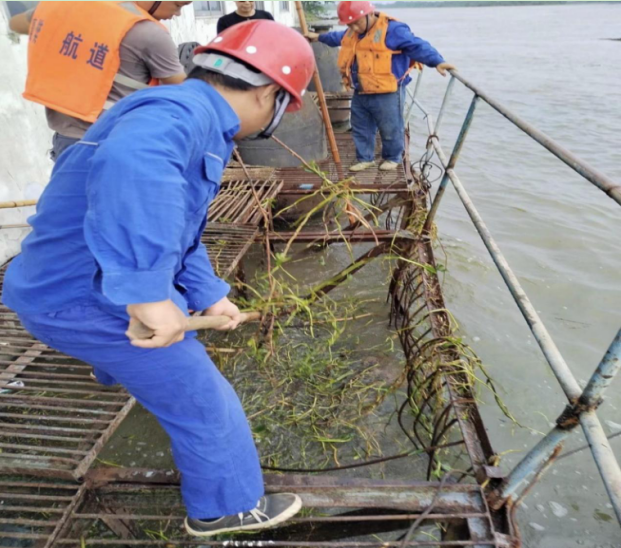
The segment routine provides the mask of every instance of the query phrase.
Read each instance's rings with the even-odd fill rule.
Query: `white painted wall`
[[[0,2],[0,58],[2,62],[3,76],[0,80],[0,202],[38,198],[49,178],[53,164],[48,157],[52,134],[46,123],[43,107],[24,100],[21,95],[24,89],[27,67],[27,37],[15,35],[8,30],[8,13],[5,2]],[[176,43],[195,41],[204,44],[210,41],[216,34],[217,17],[195,17],[193,6],[183,8],[182,16],[172,21],[169,27]],[[0,229],[0,265],[19,252],[21,242],[29,229]],[[25,223],[27,218],[34,213],[34,207],[14,209],[0,209],[0,225]],[[265,2],[265,8],[274,14],[275,19],[290,26],[296,24],[297,18],[293,1],[288,12],[281,10],[280,2]],[[235,10],[235,2],[225,2],[227,13]]]
[[[195,17],[192,7],[183,8],[182,16],[172,21],[170,28],[175,42],[179,43],[189,41],[196,41],[204,45],[216,36],[216,26],[218,17]],[[289,1],[289,12],[281,10],[280,2],[274,1],[265,1],[265,9],[273,14],[275,19],[280,22],[289,26],[293,26],[297,24],[297,17],[294,3]],[[226,13],[235,12],[235,2],[234,1],[224,2]]]

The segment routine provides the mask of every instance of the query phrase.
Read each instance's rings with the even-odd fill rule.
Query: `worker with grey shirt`
[[[165,26],[159,22],[180,14],[181,8],[191,2],[66,2],[46,1],[39,4],[36,8],[14,16],[10,21],[11,31],[29,35],[29,71],[24,97],[45,106],[48,126],[55,131],[51,156],[54,162],[65,149],[79,141],[89,128],[103,112],[119,100],[148,85],[181,83],[185,78],[184,70],[179,61],[177,48]]]

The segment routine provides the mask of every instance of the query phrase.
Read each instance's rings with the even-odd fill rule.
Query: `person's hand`
[[[231,320],[228,324],[216,330],[222,331],[233,330],[240,324],[242,319],[241,314],[237,306],[226,297],[221,300],[202,313],[203,316],[226,316],[231,318]]]
[[[153,331],[154,335],[149,339],[135,339],[128,330],[127,334],[133,346],[147,349],[168,347],[183,340],[188,323],[188,319],[178,307],[170,300],[160,302],[137,304],[127,306],[127,311],[130,317],[130,327],[135,323],[140,322]]]
[[[318,41],[319,37],[319,34],[317,33],[311,32],[309,31],[304,35],[310,42],[314,42]]]
[[[447,71],[453,70],[457,70],[457,69],[454,65],[445,62],[440,64],[436,67],[436,69],[441,75],[445,77],[447,75]]]

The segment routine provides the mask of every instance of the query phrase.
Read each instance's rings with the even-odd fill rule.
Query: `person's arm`
[[[139,320],[155,331],[155,337],[147,341],[132,341],[135,345],[147,348],[167,346],[179,340],[187,323],[184,313],[172,302],[175,272],[184,252],[182,241],[186,220],[187,182],[183,174],[191,160],[198,130],[183,108],[165,101],[155,101],[125,114],[104,141],[100,143],[92,158],[86,184],[87,204],[84,231],[87,244],[99,268],[102,294],[114,304],[126,306],[132,322]]]
[[[178,280],[185,290],[184,296],[189,305],[190,310],[201,311],[204,316],[230,316],[232,321],[218,329],[222,331],[235,329],[241,321],[240,310],[227,297],[231,287],[225,281],[217,277],[214,271],[205,246],[201,243],[194,251],[186,256],[184,263],[185,270]]]
[[[225,26],[226,19],[225,21],[225,16],[223,16],[219,18],[217,22],[217,34],[219,34],[224,30],[226,29],[226,24]]]
[[[312,32],[308,32],[305,36],[309,41],[314,42],[318,41],[330,47],[339,47],[347,31],[343,30],[344,31],[334,31],[320,34]]]
[[[178,282],[183,286],[185,291],[184,296],[188,304],[190,310],[201,311],[207,310],[227,296],[230,291],[230,286],[223,280],[216,276],[214,271],[205,246],[201,242],[194,251],[186,256],[184,262],[185,271],[179,276]]]
[[[273,17],[272,13],[271,13],[267,11],[262,12],[264,13],[265,19],[271,20],[274,21],[274,17]]]
[[[139,51],[139,55],[147,67],[152,77],[159,80],[162,85],[178,84],[186,80],[186,74],[180,62],[177,47],[168,32],[157,24],[147,20],[138,24],[128,32],[124,40],[128,45],[132,45]]]
[[[455,69],[455,67],[446,62],[440,53],[428,42],[414,35],[408,26],[402,23],[396,22],[391,22],[389,28],[386,39],[386,46],[390,49],[397,51],[399,50],[406,54],[411,60],[422,63],[430,67],[436,68],[444,76],[447,70]]]
[[[30,30],[30,25],[33,17],[34,9],[32,9],[25,12],[16,15],[12,17],[9,21],[9,26],[10,30],[14,32],[19,34],[28,35]]]
[[[186,79],[186,76],[185,71],[184,73],[180,73],[172,76],[170,77],[163,78],[159,78],[159,82],[164,85],[180,84],[181,83]]]

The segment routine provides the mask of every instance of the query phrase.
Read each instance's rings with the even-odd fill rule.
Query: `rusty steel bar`
[[[308,541],[254,541],[250,540],[220,541],[209,540],[208,545],[215,546],[245,548],[256,548],[261,545],[270,546],[277,548],[399,548],[405,544],[398,541],[352,541],[332,542],[320,541],[316,542]],[[183,539],[165,540],[146,540],[124,539],[113,540],[95,539],[59,539],[55,545],[80,547],[87,546],[159,546],[168,547],[172,545],[179,546],[203,546],[207,543],[203,540],[187,540]],[[507,546],[504,542],[502,546],[493,541],[469,540],[463,541],[439,541],[430,539],[419,541],[410,541],[404,546],[437,548],[441,547],[453,547],[457,548],[466,547],[485,548],[494,547],[503,548]],[[24,535],[18,538],[46,538],[39,535]]]
[[[109,421],[97,419],[89,419],[70,417],[72,416],[64,417],[56,416],[52,417],[48,416],[28,416],[12,413],[0,413],[0,418],[10,418],[15,419],[60,422],[72,422],[78,424],[103,424],[108,425]]]
[[[72,498],[64,513],[58,522],[56,528],[48,538],[44,548],[50,548],[54,546],[58,538],[63,532],[68,522],[69,522],[71,513],[78,507],[85,495],[89,486],[85,483],[80,486],[78,490]]]
[[[568,166],[605,193],[616,202],[621,205],[621,185],[602,172],[591,166],[579,158],[573,153],[530,124],[523,120],[469,81],[457,71],[451,71],[452,75],[495,110],[562,161]]]
[[[350,516],[335,516],[299,517],[295,517],[288,521],[287,524],[300,523],[336,523],[355,522],[378,521],[407,521],[419,518],[422,514],[419,513],[415,514],[394,514],[372,515]],[[119,514],[101,513],[74,513],[71,518],[78,519],[99,519],[111,517],[122,520],[159,521],[163,520],[178,521],[183,521],[186,517],[184,513],[178,516],[172,515]],[[453,513],[447,514],[441,513],[425,515],[427,519],[440,521],[453,520],[476,519],[476,518],[489,519],[488,515],[484,513]]]
[[[410,193],[411,191],[405,181],[399,181],[391,183],[376,183],[378,184],[352,183],[348,184],[348,190],[354,193],[374,194],[391,193]],[[279,194],[311,194],[318,191],[322,188],[322,184],[317,182],[302,185],[294,182],[285,182]]]
[[[87,455],[73,472],[73,474],[76,479],[80,479],[84,476],[103,448],[104,446],[133,408],[135,406],[136,400],[132,397],[130,397],[123,409],[117,414],[115,418],[108,426],[106,430],[100,438],[96,442],[90,450]]]
[[[385,241],[414,240],[418,237],[406,231],[398,230],[379,230],[372,232],[367,230],[363,231],[351,230],[343,230],[341,231],[324,232],[318,231],[307,231],[296,234],[295,232],[269,232],[270,238],[276,241],[288,241],[295,236],[295,242],[319,241],[323,242],[330,241],[369,242]]]

